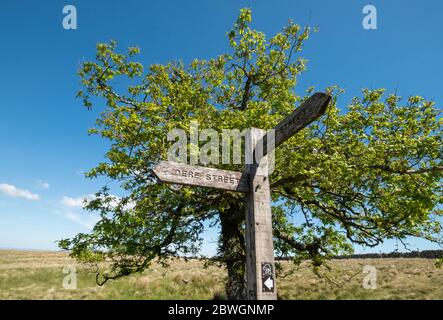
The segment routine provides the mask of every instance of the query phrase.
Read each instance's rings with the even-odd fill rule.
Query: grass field
[[[0,299],[211,299],[223,293],[223,282],[226,275],[225,271],[216,267],[203,268],[203,263],[196,260],[185,262],[180,260],[174,262],[168,271],[156,265],[144,273],[109,282],[104,287],[98,287],[95,283],[95,276],[91,271],[77,264],[64,253],[28,251],[12,251],[2,250],[0,254]],[[330,264],[332,269],[329,275],[333,282],[318,278],[312,271],[307,261],[297,271],[277,281],[280,298],[285,299],[443,299],[443,269],[437,269],[433,260],[423,259],[400,259],[367,259],[333,260]],[[64,289],[62,283],[65,276],[62,269],[68,265],[75,265],[78,272],[77,289]],[[365,265],[375,266],[377,271],[377,289],[363,289],[363,280],[366,275],[362,271]],[[285,262],[285,270],[290,266]]]

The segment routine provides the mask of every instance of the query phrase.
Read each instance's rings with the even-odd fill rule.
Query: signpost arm
[[[290,115],[281,121],[274,129],[275,130],[274,134],[273,143],[268,146],[268,136],[265,135],[262,139],[263,149],[263,154],[266,154],[284,142],[323,114],[324,114],[331,99],[330,95],[323,93],[315,93],[310,97],[298,108]]]
[[[272,230],[271,199],[268,175],[268,170],[267,155],[261,158],[260,163],[254,163],[246,166],[246,170],[249,175],[250,183],[250,187],[249,191],[246,195],[246,227],[245,231],[246,235],[246,261],[247,295],[248,299],[253,300],[277,300],[277,292],[275,282],[275,275],[274,254]],[[258,141],[261,141],[266,131],[252,127],[246,139],[247,149],[251,153],[255,148]]]

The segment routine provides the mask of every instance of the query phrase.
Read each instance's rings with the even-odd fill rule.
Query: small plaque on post
[[[274,292],[274,276],[273,263],[267,262],[263,262],[262,265],[261,271],[262,275],[262,291],[265,292]]]

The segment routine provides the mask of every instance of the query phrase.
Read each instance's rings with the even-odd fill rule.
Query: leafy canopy
[[[97,44],[96,60],[83,63],[79,72],[84,89],[77,94],[89,109],[98,97],[106,101],[106,106],[90,132],[112,142],[105,159],[86,175],[91,178],[106,176],[119,181],[126,196],[118,199],[112,196],[108,188],[104,188],[86,206],[87,210],[100,212],[100,220],[89,234],[79,234],[73,238],[59,241],[62,248],[71,250],[74,257],[89,263],[112,261],[106,270],[96,269],[98,282],[145,270],[155,258],[166,265],[168,257],[196,254],[201,244],[204,222],[216,226],[228,215],[237,217],[240,234],[243,229],[243,197],[233,192],[191,187],[174,188],[158,182],[150,169],[159,161],[165,159],[170,145],[166,139],[168,131],[177,128],[188,130],[191,120],[198,120],[201,130],[206,128],[221,129],[271,128],[294,110],[305,98],[294,93],[298,76],[305,70],[307,61],[300,56],[303,44],[315,30],[291,22],[279,33],[268,40],[262,32],[251,29],[251,10],[242,8],[232,30],[227,34],[231,51],[209,60],[194,60],[188,64],[178,61],[145,67],[135,59],[141,50],[133,46],[125,53],[119,53],[115,42]],[[339,109],[337,99],[343,91],[334,86],[326,90],[333,98],[326,115],[290,139],[276,150],[276,167],[271,179],[275,247],[278,255],[292,255],[295,262],[308,258],[313,260],[315,268],[332,255],[352,252],[352,244],[374,246],[386,239],[404,239],[410,236],[423,238],[441,243],[442,165],[442,125],[434,102],[415,95],[404,99],[383,89],[362,91],[362,97],[355,97],[350,104]],[[229,265],[233,263],[230,253],[242,246],[241,241],[230,246],[221,237],[217,259]],[[242,170],[242,165],[218,165],[223,169]]]

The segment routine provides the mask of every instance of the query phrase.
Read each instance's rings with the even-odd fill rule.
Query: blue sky
[[[121,48],[136,44],[143,50],[139,60],[146,65],[177,59],[188,61],[194,58],[208,58],[225,52],[228,45],[225,35],[232,25],[241,7],[253,8],[253,26],[269,35],[276,33],[291,19],[302,25],[309,24],[320,29],[306,44],[301,56],[309,60],[308,71],[299,78],[298,94],[311,85],[321,89],[336,83],[346,90],[339,103],[343,106],[364,87],[372,88],[385,87],[402,95],[420,95],[437,100],[437,106],[442,106],[441,76],[443,72],[443,19],[443,1],[416,1],[394,0],[387,1],[361,0],[321,1],[317,0],[265,1],[159,1],[153,4],[146,1],[43,1],[1,0],[0,7],[1,60],[0,88],[0,248],[56,249],[55,240],[72,236],[79,232],[86,232],[95,219],[81,210],[79,199],[98,190],[106,180],[86,180],[82,173],[102,160],[107,148],[105,141],[87,135],[87,129],[92,126],[100,108],[88,112],[75,97],[80,82],[75,72],[80,62],[94,57],[96,43],[115,39]],[[63,7],[68,4],[76,5],[78,17],[78,30],[66,30],[62,28]],[[364,30],[362,9],[367,3],[377,7],[377,30]],[[208,231],[203,253],[214,253],[215,230]],[[416,248],[424,249],[434,247],[423,241],[413,241]],[[390,242],[375,250],[390,251],[396,247]]]

